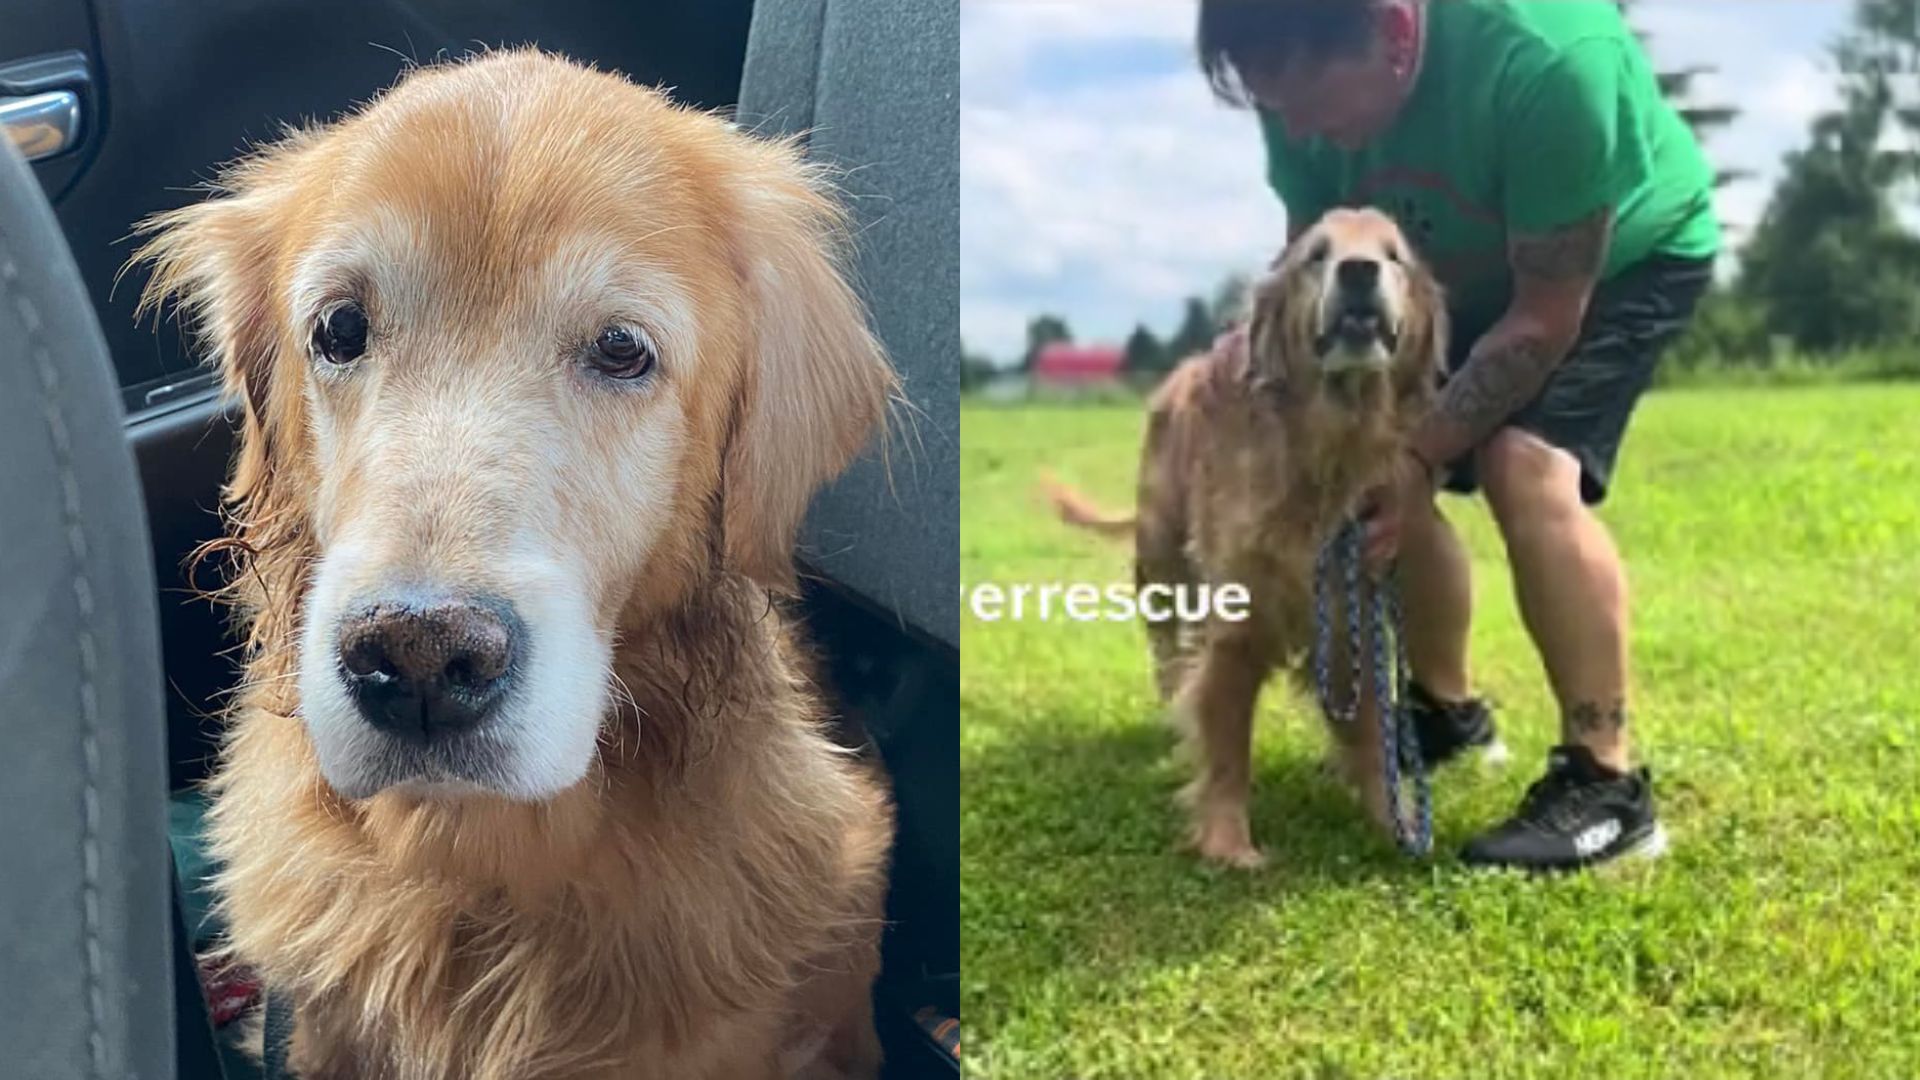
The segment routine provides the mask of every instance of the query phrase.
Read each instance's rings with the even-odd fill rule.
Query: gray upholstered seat
[[[958,0],[789,0],[756,7],[737,116],[743,125],[764,132],[810,131],[809,152],[817,159],[852,167],[841,183],[853,203],[858,231],[858,285],[916,410],[891,447],[892,491],[879,456],[870,455],[815,501],[802,540],[804,559],[840,583],[950,646],[958,648],[958,286]]]
[[[6,1075],[42,1079],[173,1076],[174,1046],[163,709],[154,578],[145,518],[115,379],[90,301],[40,186],[8,141],[0,138],[0,761],[0,1038]]]

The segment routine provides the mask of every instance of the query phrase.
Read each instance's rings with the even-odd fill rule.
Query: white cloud
[[[1836,78],[1829,64],[1818,58],[1802,55],[1782,56],[1774,68],[1775,79],[1750,106],[1756,114],[1754,120],[1776,127],[1784,127],[1794,134],[1804,135],[1814,118],[1837,107],[1840,101]]]
[[[1182,0],[965,0],[962,7],[963,31],[977,35],[972,44],[1011,42],[1017,46],[1047,39],[1095,40],[1105,38],[1153,38],[1184,45],[1194,25],[1196,7]]]
[[[1162,333],[1171,333],[1186,295],[1207,295],[1226,274],[1262,266],[1284,238],[1284,214],[1263,183],[1263,154],[1253,117],[1218,104],[1190,66],[1146,77],[1121,74],[1043,91],[1031,85],[1033,66],[1050,63],[1091,36],[1110,41],[1160,42],[1172,57],[1184,59],[1191,11],[1186,4],[1161,3],[1094,6],[1057,3],[1010,5],[971,4],[963,8],[963,78],[991,79],[986,85],[962,81],[962,331],[969,345],[1006,358],[1019,351],[1027,318],[1041,310],[1061,310],[1082,337],[1117,340],[1142,318]]]
[[[1208,293],[1226,273],[1260,266],[1283,241],[1284,216],[1263,185],[1263,156],[1252,117],[1214,104],[1202,80],[1179,74],[1065,90],[1032,107],[962,104],[962,329],[969,343],[1004,357],[1018,350],[1027,317],[1054,298],[1060,307],[1069,294],[1079,299],[1066,315],[1082,336],[1117,339],[1142,317],[1169,333],[1184,296]]]

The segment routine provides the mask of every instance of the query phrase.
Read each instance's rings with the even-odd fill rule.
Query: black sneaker
[[[1667,837],[1654,815],[1651,794],[1651,773],[1644,767],[1622,774],[1599,764],[1583,745],[1562,745],[1551,750],[1547,775],[1530,786],[1514,818],[1470,841],[1461,854],[1462,862],[1475,866],[1499,866],[1542,871],[1581,868],[1629,855],[1652,857],[1665,852]]]
[[[1477,697],[1458,702],[1444,702],[1432,694],[1416,681],[1408,684],[1407,703],[1419,741],[1422,759],[1429,770],[1453,760],[1468,749],[1483,749],[1486,760],[1493,762],[1506,760],[1506,748],[1498,739],[1490,710],[1483,700]]]

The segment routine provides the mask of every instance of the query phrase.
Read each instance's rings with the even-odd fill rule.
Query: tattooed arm
[[[1508,246],[1515,293],[1505,316],[1475,344],[1466,362],[1447,382],[1433,415],[1415,436],[1414,448],[1423,461],[1437,465],[1455,458],[1484,442],[1514,413],[1536,396],[1550,374],[1574,346],[1595,284],[1604,263],[1611,234],[1612,210],[1606,209],[1552,232],[1514,237]]]

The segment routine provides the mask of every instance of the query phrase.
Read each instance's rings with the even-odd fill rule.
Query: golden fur
[[[1240,583],[1251,595],[1250,618],[1185,626],[1171,619],[1146,623],[1162,700],[1170,702],[1200,768],[1183,796],[1193,812],[1192,844],[1208,859],[1250,868],[1262,862],[1248,825],[1252,717],[1257,697],[1270,672],[1284,665],[1305,686],[1304,660],[1312,629],[1312,570],[1317,551],[1340,521],[1355,512],[1362,496],[1385,479],[1409,431],[1430,403],[1445,343],[1445,314],[1439,288],[1388,218],[1374,211],[1335,210],[1299,237],[1257,289],[1245,338],[1182,363],[1152,395],[1134,517],[1109,515],[1058,483],[1049,485],[1056,507],[1065,521],[1106,533],[1136,536],[1136,586]],[[1336,266],[1345,258],[1375,261],[1400,325],[1397,347],[1373,366],[1324,371],[1313,344],[1325,331]],[[1352,731],[1337,728],[1345,766],[1377,822],[1386,823],[1377,726],[1368,712]]]
[[[229,169],[218,197],[147,221],[148,307],[178,297],[245,412],[227,494],[235,569],[227,594],[245,631],[246,665],[215,778],[211,831],[231,952],[297,1005],[291,1065],[307,1078],[657,1077],[678,1080],[876,1075],[880,1052],[869,1013],[893,816],[879,776],[830,741],[807,659],[780,601],[795,585],[791,546],[811,493],[843,469],[880,429],[896,381],[836,263],[845,224],[829,185],[793,142],[758,139],[615,76],[527,49],[414,71],[356,115],[288,135]],[[581,656],[565,690],[593,703],[577,782],[536,800],[429,784],[347,799],[322,774],[301,640],[319,576],[359,590],[411,575],[526,594],[512,566],[551,569],[541,588],[579,594]],[[659,366],[644,389],[609,389],[582,373],[577,346],[613,315],[635,319],[659,346]],[[317,306],[346,288],[364,292],[373,342],[351,378],[324,370],[309,348]]]

